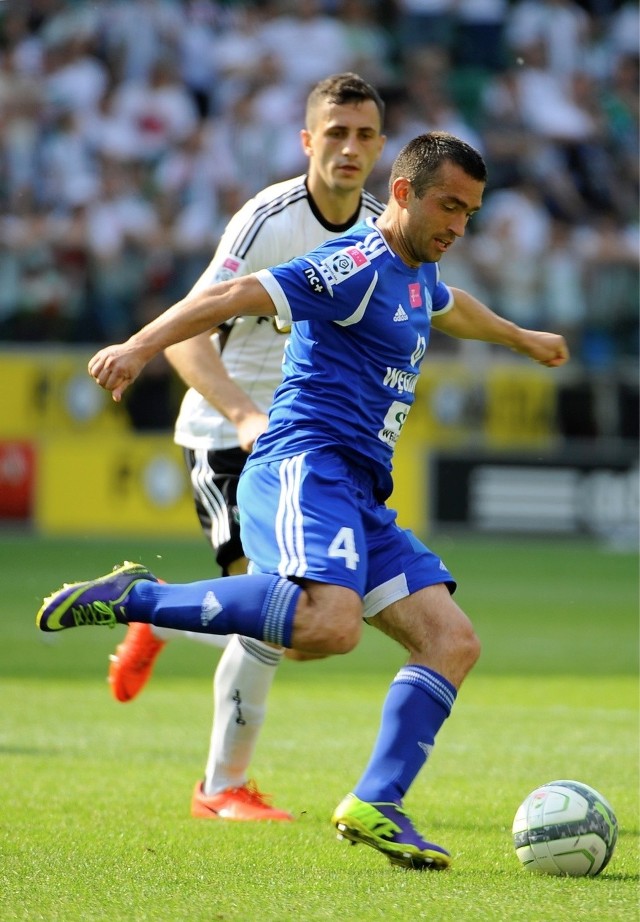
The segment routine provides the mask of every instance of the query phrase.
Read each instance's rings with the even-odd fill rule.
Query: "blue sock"
[[[437,672],[420,665],[409,665],[401,668],[393,680],[384,703],[379,733],[369,762],[353,793],[366,802],[394,802],[400,804],[407,790],[425,763],[433,747],[436,734],[450,713],[457,693],[455,687]]]
[[[183,584],[170,584],[142,581],[132,587],[126,603],[128,619],[181,630],[225,635],[235,633],[287,647],[291,646],[294,615],[301,589],[295,583],[277,576],[262,574],[253,574],[218,578]]]

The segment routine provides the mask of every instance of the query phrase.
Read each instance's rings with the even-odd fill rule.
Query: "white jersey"
[[[322,218],[308,194],[305,175],[266,187],[243,206],[230,220],[210,264],[191,290],[196,292],[217,282],[245,275],[289,261],[342,234],[358,221],[383,212],[383,205],[366,191],[362,192],[360,209],[346,225],[331,225]],[[277,330],[273,317],[238,317],[224,325],[222,335],[216,334],[211,338],[220,351],[228,374],[251,398],[265,414],[271,405],[275,389],[281,383],[284,346],[287,337]],[[214,450],[238,448],[237,428],[214,408],[195,390],[191,388],[185,394],[175,426],[175,443],[186,448]]]

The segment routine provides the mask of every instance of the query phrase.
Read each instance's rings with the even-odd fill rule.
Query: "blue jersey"
[[[266,460],[278,460],[314,449],[332,447],[368,473],[378,496],[385,499],[391,491],[392,458],[396,443],[413,401],[420,365],[427,349],[432,313],[448,311],[452,304],[452,293],[439,279],[437,263],[426,263],[417,268],[408,267],[390,248],[370,217],[339,237],[290,262],[255,273],[273,300],[281,324],[293,323],[283,362],[283,381],[274,394],[267,431],[260,436],[247,463],[252,466]]]

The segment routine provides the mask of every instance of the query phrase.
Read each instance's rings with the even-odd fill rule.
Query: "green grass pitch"
[[[461,691],[454,713],[443,729],[430,762],[409,793],[406,804],[421,829],[450,849],[455,861],[448,873],[415,873],[393,868],[374,850],[338,842],[328,821],[335,805],[358,778],[373,743],[385,690],[404,656],[387,639],[367,627],[360,647],[349,656],[307,664],[284,663],[274,684],[254,767],[260,786],[296,815],[296,823],[279,825],[227,824],[189,818],[192,785],[202,776],[210,729],[212,672],[219,652],[201,644],[177,639],[163,652],[148,690],[126,706],[112,700],[106,682],[107,658],[125,629],[86,629],[51,636],[38,633],[33,619],[43,596],[63,582],[95,575],[126,559],[139,559],[173,582],[201,578],[213,569],[205,542],[122,538],[116,541],[47,540],[0,532],[3,643],[0,648],[2,807],[0,814],[0,919],[51,922],[379,922],[494,922],[638,919],[638,555],[571,540],[499,540],[436,535],[431,542],[459,579],[458,599],[475,623],[483,644],[483,657]],[[509,831],[518,804],[537,784],[563,777],[581,780],[601,791],[613,804],[621,829],[616,851],[604,874],[590,880],[532,875],[519,867]]]

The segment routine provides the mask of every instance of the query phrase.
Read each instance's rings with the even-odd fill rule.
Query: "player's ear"
[[[311,156],[312,151],[311,134],[307,129],[301,129],[300,134],[300,139],[303,152],[308,156]]]
[[[391,189],[392,196],[395,200],[402,208],[406,208],[408,204],[411,188],[411,182],[407,179],[403,177],[398,177],[393,181]]]

